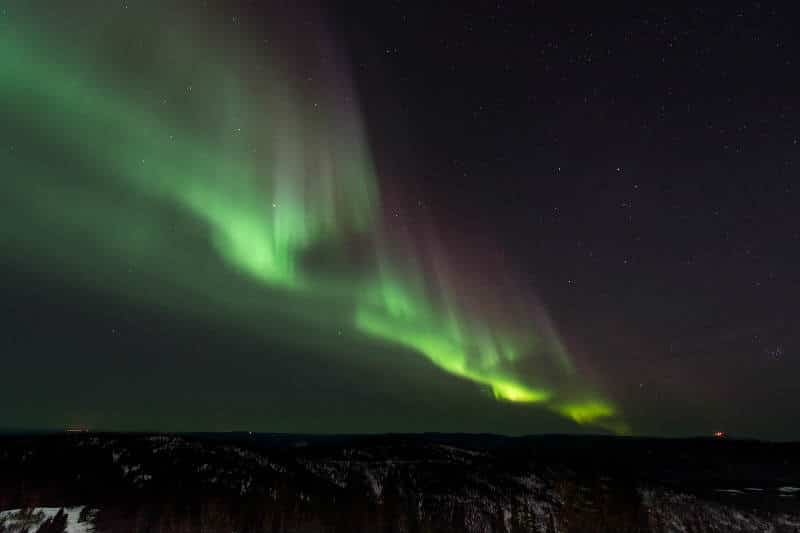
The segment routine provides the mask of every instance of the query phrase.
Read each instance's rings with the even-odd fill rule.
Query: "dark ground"
[[[475,531],[498,532],[543,531],[680,531],[678,523],[687,531],[800,531],[800,486],[800,444],[733,440],[691,439],[687,440],[570,436],[505,437],[494,435],[448,434],[331,436],[256,434],[245,433],[151,435],[141,434],[11,434],[0,437],[0,509],[86,505],[96,510],[96,531],[421,531]]]

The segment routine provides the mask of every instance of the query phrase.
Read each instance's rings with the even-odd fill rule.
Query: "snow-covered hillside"
[[[216,435],[85,435],[64,437],[0,439],[0,510],[0,533],[117,533],[121,531],[171,532],[184,531],[259,533],[263,531],[441,533],[528,533],[654,532],[665,533],[800,533],[800,446],[751,443],[553,437],[537,439],[506,439],[495,436],[444,435],[347,437]],[[54,527],[37,531],[51,521]]]
[[[47,531],[48,533],[52,530],[61,529],[60,533],[94,533],[95,529],[92,522],[94,513],[82,506],[64,508],[54,507],[38,507],[22,509],[16,509],[0,511],[0,533],[16,533],[29,532],[34,533],[41,528],[51,526]]]

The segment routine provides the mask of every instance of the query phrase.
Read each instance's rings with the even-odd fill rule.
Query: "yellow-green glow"
[[[614,410],[609,404],[598,402],[587,402],[585,403],[568,403],[558,406],[557,410],[564,415],[581,424],[589,423],[602,418],[609,417],[615,414]]]
[[[513,367],[505,367],[502,363],[516,359],[518,351],[510,339],[497,340],[479,324],[461,324],[452,311],[447,314],[438,313],[432,308],[430,300],[405,288],[395,280],[387,280],[377,289],[373,289],[357,311],[355,322],[358,328],[370,334],[413,349],[426,357],[439,368],[453,375],[461,377],[490,388],[495,398],[507,401],[533,403],[545,401],[552,395],[546,388],[528,385],[514,376]]]

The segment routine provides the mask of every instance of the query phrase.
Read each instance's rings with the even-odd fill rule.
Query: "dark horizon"
[[[89,428],[79,431],[69,431],[64,428],[0,428],[0,436],[35,436],[39,435],[84,436],[96,435],[105,437],[122,436],[182,436],[187,437],[217,436],[221,437],[226,436],[237,437],[237,441],[252,437],[267,437],[293,440],[306,438],[323,440],[328,439],[350,439],[354,440],[387,437],[399,438],[452,437],[482,437],[491,439],[514,440],[559,438],[576,439],[599,439],[685,441],[701,440],[785,444],[799,444],[800,440],[763,439],[753,436],[729,434],[719,437],[712,433],[707,435],[691,434],[676,436],[644,435],[621,435],[607,432],[603,433],[578,433],[572,432],[554,433],[507,434],[487,432],[441,432],[437,431],[415,432],[307,433],[292,433],[261,431],[251,431],[243,429],[235,430],[206,431],[200,430],[191,431],[121,430]]]

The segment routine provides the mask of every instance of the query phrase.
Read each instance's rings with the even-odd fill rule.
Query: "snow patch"
[[[76,507],[39,507],[27,509],[16,509],[0,511],[0,529],[13,533],[24,531],[34,531],[47,520],[56,516],[62,508],[67,517],[65,533],[94,533],[94,526],[91,520],[84,522],[78,521],[85,506]]]
[[[741,490],[735,489],[715,489],[715,492],[728,494],[735,495],[740,495],[745,493]]]

